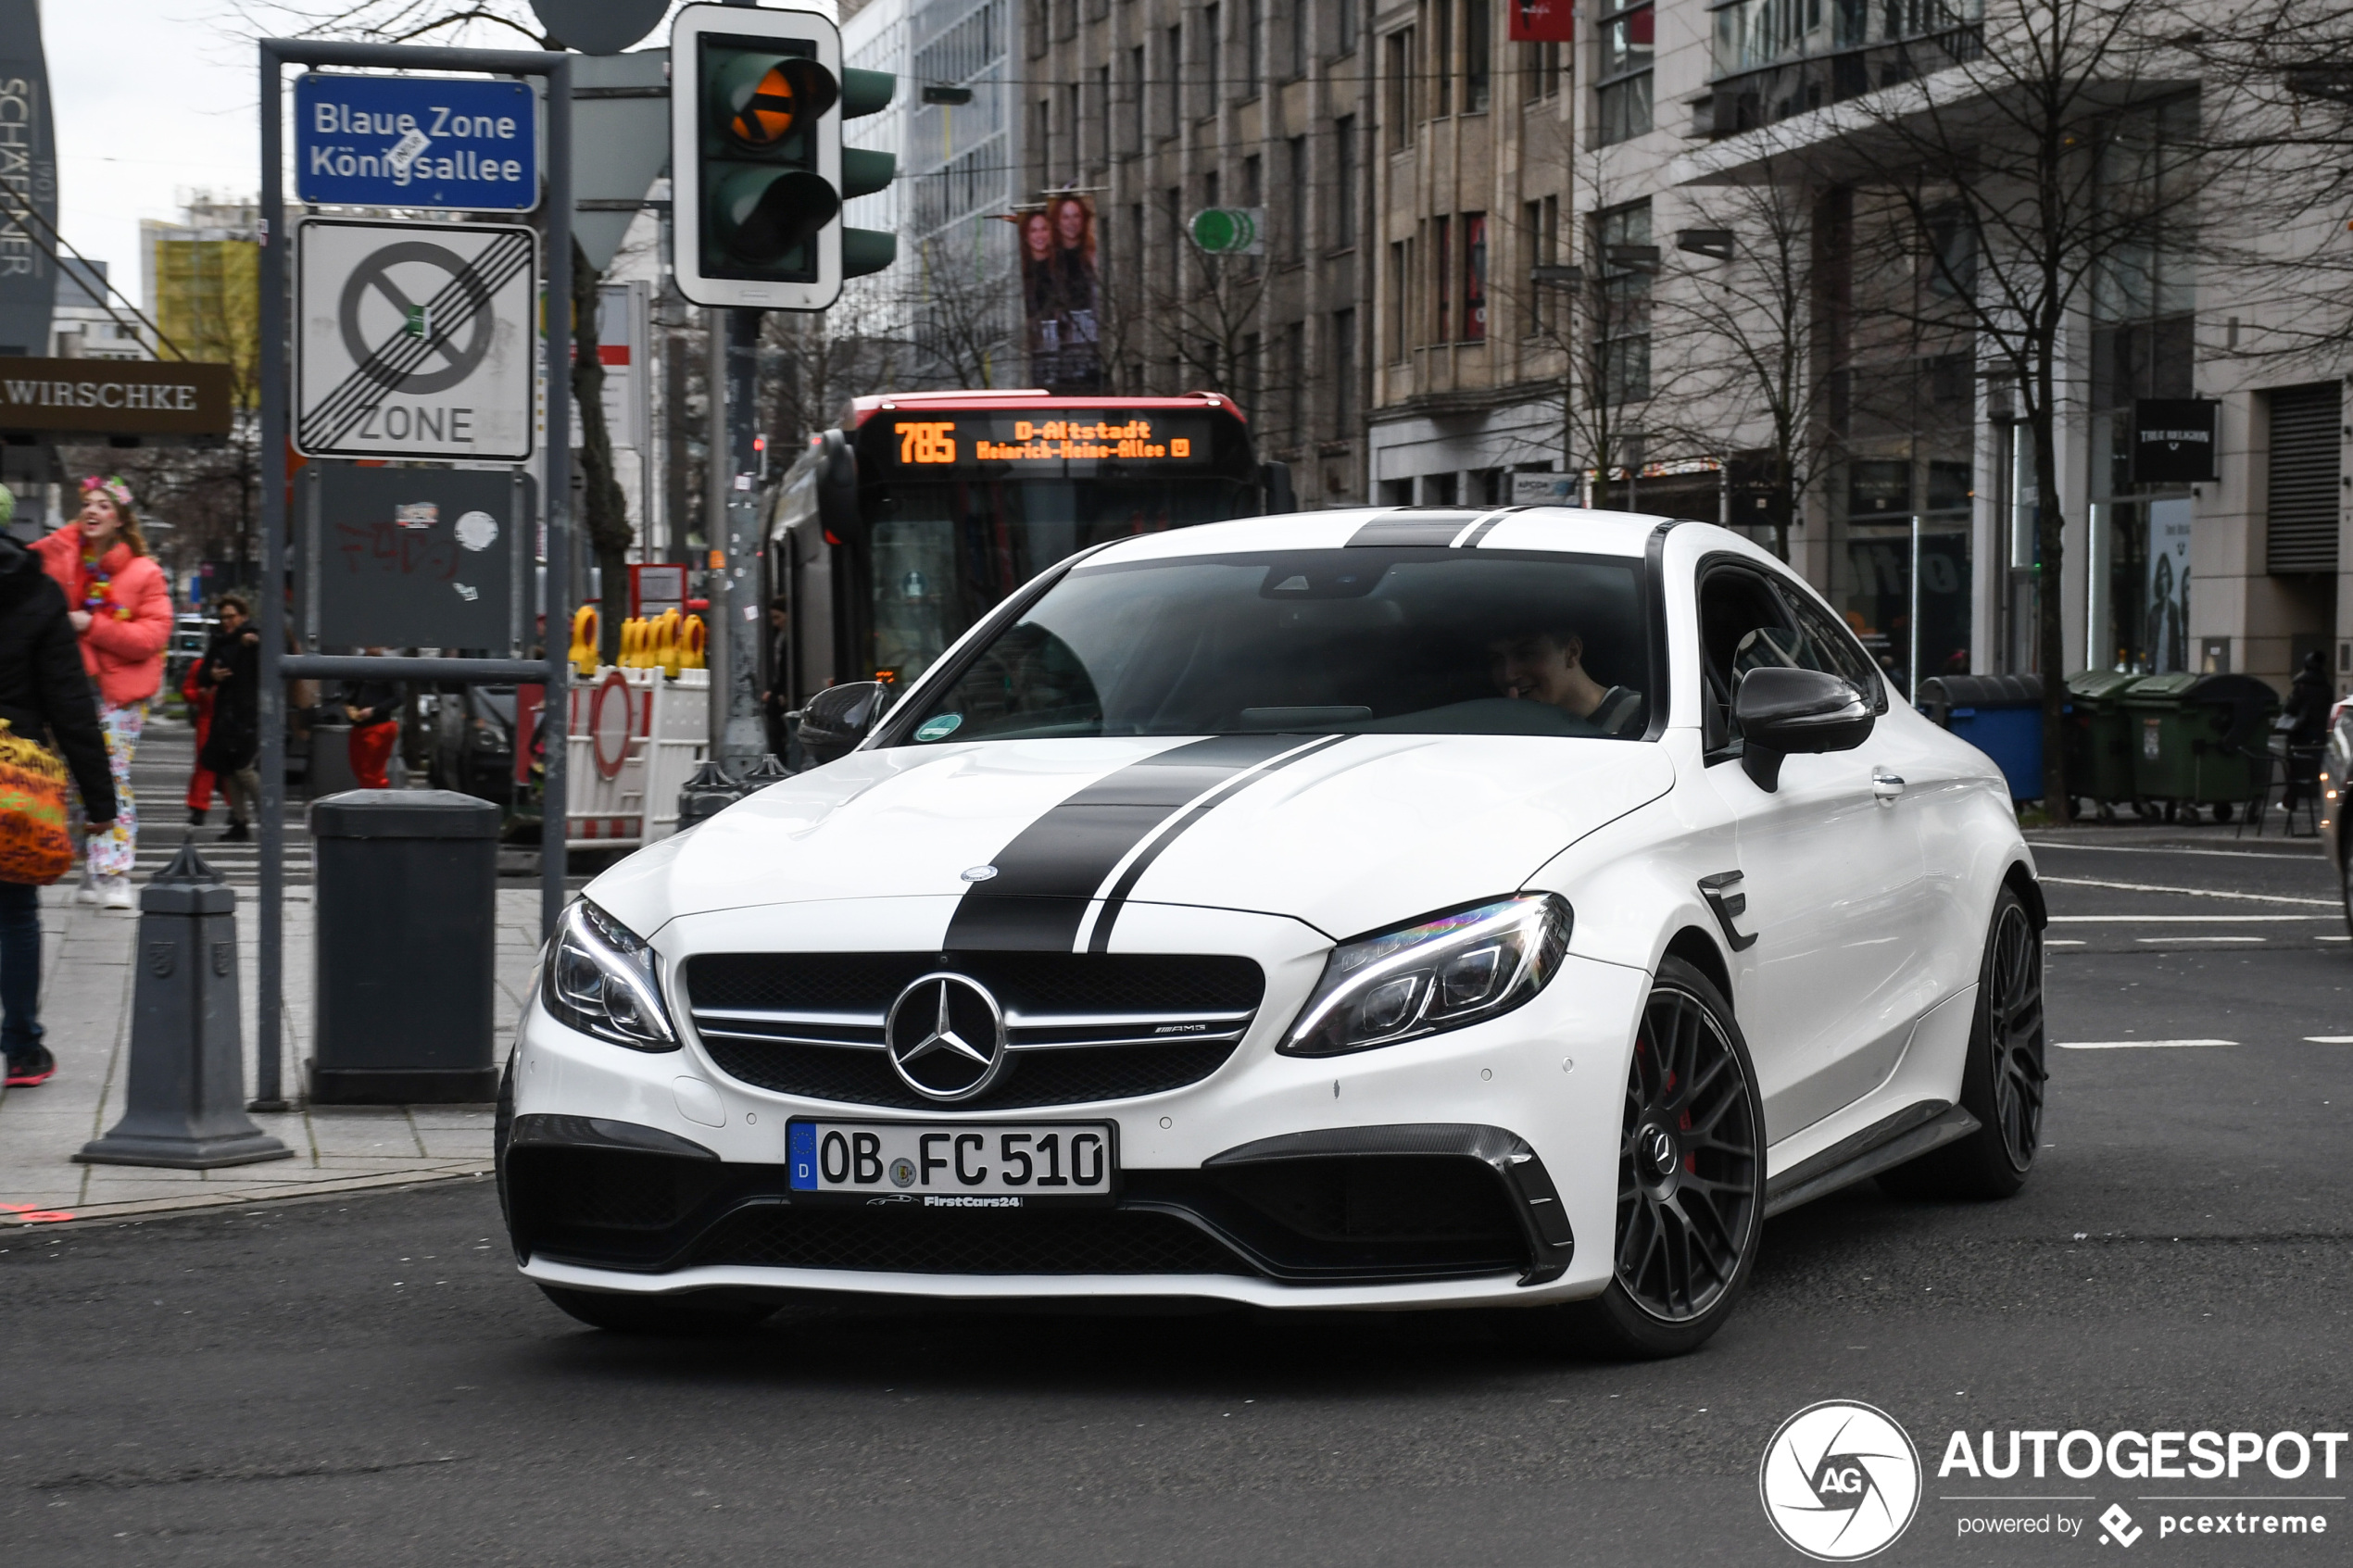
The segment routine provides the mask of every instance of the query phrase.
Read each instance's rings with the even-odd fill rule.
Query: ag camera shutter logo
[[[1759,1472],[1760,1497],[1768,1520],[1786,1544],[1817,1562],[1857,1562],[1883,1550],[1902,1536],[1916,1515],[1922,1487],[1922,1470],[1917,1449],[1900,1424],[1879,1409],[1856,1402],[1831,1400],[1810,1405],[1785,1421],[1768,1444]]]

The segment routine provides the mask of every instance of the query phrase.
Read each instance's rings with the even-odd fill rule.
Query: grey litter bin
[[[310,1098],[317,1103],[469,1103],[495,1099],[497,1068],[494,1059],[497,860],[500,810],[492,803],[454,791],[349,790],[314,801],[308,813],[316,863],[314,976],[315,1051],[310,1073]]]

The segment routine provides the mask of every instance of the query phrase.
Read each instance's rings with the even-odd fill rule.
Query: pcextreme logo
[[[1903,1536],[1917,1512],[1922,1487],[1922,1466],[1916,1448],[1901,1425],[1875,1406],[1831,1399],[1806,1408],[1785,1421],[1767,1445],[1759,1474],[1760,1497],[1768,1521],[1790,1547],[1814,1560],[1837,1562],[1859,1561],[1881,1551]]]

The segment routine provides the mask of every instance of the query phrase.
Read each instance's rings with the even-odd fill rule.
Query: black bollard
[[[142,892],[125,1116],[74,1157],[80,1162],[204,1169],[291,1157],[294,1151],[256,1126],[245,1112],[233,892],[198,855],[191,839]]]
[[[741,784],[730,776],[724,764],[715,759],[703,763],[682,788],[679,802],[678,825],[680,832],[711,818],[743,797],[745,792]]]

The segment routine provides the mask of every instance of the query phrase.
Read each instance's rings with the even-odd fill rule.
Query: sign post
[[[263,39],[258,44],[262,244],[259,297],[267,304],[288,297],[283,72],[286,65],[463,72],[546,81],[545,200],[542,204],[538,112],[525,83],[311,74],[298,87],[297,149],[322,161],[296,174],[305,201],[522,211],[542,207],[548,299],[571,298],[572,57],[565,54]],[[561,630],[569,623],[570,447],[560,438],[545,456],[547,603],[539,659],[458,659],[288,655],[285,650],[288,483],[262,484],[264,580],[259,598],[261,776],[257,1109],[283,1109],[284,685],[288,678],[544,682],[547,690],[542,836],[542,929],[552,929],[564,902],[567,665]],[[514,285],[512,242],[499,265],[485,261],[500,240],[456,241],[457,224],[409,228],[409,234],[458,258],[447,282],[425,295],[414,273],[443,269],[441,257],[384,259],[357,284],[350,315],[357,323],[346,401],[382,409],[410,397],[407,436],[393,438],[390,419],[379,416],[377,445],[353,456],[485,457],[484,449],[449,450],[450,404],[429,401],[492,371],[495,345],[473,351],[474,322],[499,320],[496,300]],[[285,313],[278,307],[261,311],[262,453],[287,452],[293,436]],[[549,429],[569,429],[571,332],[566,310],[547,312],[544,370]],[[306,430],[322,451],[370,442],[340,404]],[[398,311],[401,325],[389,341],[370,335],[379,311]],[[441,407],[441,434],[420,434],[416,408]],[[528,386],[529,308],[516,358]],[[343,341],[344,303],[337,294],[333,339]],[[531,421],[526,400],[520,451],[528,456]]]

